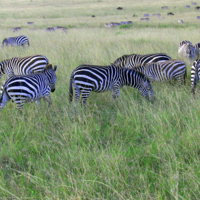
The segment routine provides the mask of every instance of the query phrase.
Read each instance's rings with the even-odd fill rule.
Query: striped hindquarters
[[[194,62],[191,69],[191,90],[192,94],[195,94],[195,89],[196,85],[199,80],[200,76],[200,59],[198,59],[195,61]]]
[[[150,80],[155,81],[159,81],[161,82],[166,81],[177,80],[178,83],[181,84],[185,83],[186,73],[186,65],[183,61],[179,60],[168,60],[170,61],[166,61],[157,63],[150,63],[140,67],[136,68],[135,69],[146,75]]]

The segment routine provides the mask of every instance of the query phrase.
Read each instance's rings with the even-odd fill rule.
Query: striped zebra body
[[[183,61],[179,60],[170,60],[161,62],[157,63],[151,63],[144,65],[146,66],[141,66],[133,69],[142,73],[149,78],[149,80],[153,81],[157,81],[161,82],[175,80],[181,85],[181,84],[185,83],[186,73],[186,65]]]
[[[5,38],[2,43],[3,48],[5,46],[11,45],[9,46],[23,46],[28,45],[29,47],[29,41],[27,37],[23,35],[15,37],[13,37]]]
[[[128,68],[134,68],[138,66],[142,66],[146,64],[146,63],[159,62],[160,62],[172,59],[171,58],[171,57],[166,54],[162,53],[157,53],[153,54],[141,55],[138,54],[124,55],[116,60],[115,61],[114,63],[116,66]]]
[[[86,65],[82,65],[78,67],[72,72],[70,80],[70,88],[69,92],[70,96],[70,103],[73,99],[73,90],[72,86],[74,86],[75,92],[75,100],[79,100],[80,95],[82,94],[82,103],[86,103],[87,100],[91,91],[98,92],[103,92],[107,90],[112,90],[112,98],[120,97],[120,88],[125,85],[140,89],[141,94],[149,100],[152,100],[153,96],[153,91],[150,84],[149,80],[142,74],[132,69],[120,68],[112,64],[109,66],[102,66]]]
[[[6,80],[6,81],[3,87],[3,92],[0,101],[0,110],[2,110],[8,101],[11,99],[17,104],[17,109],[21,110],[26,102],[35,101],[38,105],[39,103],[41,98],[43,98],[49,102],[49,106],[52,102],[50,96],[50,92],[54,92],[55,90],[56,76],[55,72],[57,68],[56,65],[53,70],[51,63],[47,65],[43,72],[24,76],[22,75],[13,76]]]
[[[179,57],[183,59],[188,61],[191,64],[195,59],[195,48],[192,44],[191,42],[184,40],[186,41],[183,41],[180,43],[178,51]]]
[[[12,59],[5,60],[0,63],[0,78],[5,74],[9,77],[13,76],[14,75],[29,75],[27,74],[42,72],[47,64],[49,64],[48,58],[42,55],[33,55],[35,56],[21,57],[23,58],[18,57],[10,58]]]
[[[194,96],[195,92],[196,85],[200,78],[200,59],[198,59],[195,61],[194,62],[191,69],[191,89],[192,87],[191,91]]]

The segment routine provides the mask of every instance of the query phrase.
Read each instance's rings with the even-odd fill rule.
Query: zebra
[[[179,57],[183,59],[188,61],[191,64],[195,59],[195,48],[192,44],[191,42],[184,40],[186,41],[182,41],[179,46],[178,53]]]
[[[200,43],[196,43],[198,44],[195,44],[195,55],[197,59],[199,58],[200,54]]]
[[[195,93],[195,90],[197,82],[199,81],[200,75],[200,59],[196,59],[198,60],[195,60],[192,66],[191,71],[191,86],[192,90],[191,88],[191,92],[194,96]]]
[[[115,60],[114,63],[116,66],[128,68],[132,68],[143,65],[147,63],[155,62],[159,62],[169,60],[172,58],[166,54],[162,53],[153,53],[155,54],[150,54],[142,55],[138,54],[124,55]]]
[[[26,102],[35,101],[38,106],[41,98],[43,98],[47,101],[48,101],[50,107],[52,100],[51,102],[50,92],[55,92],[56,75],[55,71],[56,73],[57,66],[54,66],[54,70],[51,64],[48,64],[45,68],[43,72],[38,73],[29,75],[21,75],[13,76],[6,80],[5,85],[4,83],[2,95],[0,99],[0,110],[2,110],[6,104],[10,99],[17,104],[17,109],[22,110]]]
[[[176,80],[179,85],[185,83],[186,75],[186,65],[183,61],[173,59],[175,60],[171,60],[155,63],[149,63],[145,65],[138,67],[134,68],[135,70],[140,72],[144,74],[150,81],[161,81],[159,82],[167,81]]]
[[[15,57],[10,59],[4,60],[0,63],[0,79],[5,73],[8,77],[8,78],[14,75],[26,75],[43,71],[46,65],[49,64],[49,61],[47,57],[42,55],[32,55],[34,56],[20,57]]]
[[[121,68],[112,64],[110,66],[106,66],[84,65],[80,65],[72,72],[70,80],[69,97],[69,102],[72,102],[73,98],[73,85],[75,90],[75,100],[78,101],[81,94],[82,94],[81,101],[84,105],[86,103],[91,91],[98,92],[103,92],[107,90],[112,90],[112,98],[120,97],[120,88],[125,85],[133,87],[139,89],[141,93],[147,100],[152,101],[154,96],[152,88],[150,83],[148,79],[143,74],[132,69]]]
[[[23,46],[28,45],[28,46],[30,45],[29,42],[28,38],[26,36],[22,35],[19,36],[15,37],[13,37],[5,38],[2,43],[2,47],[10,45],[11,46]]]

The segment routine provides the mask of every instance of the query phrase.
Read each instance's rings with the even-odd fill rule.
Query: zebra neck
[[[5,70],[6,66],[6,65],[8,61],[8,60],[5,60],[1,62],[0,65],[0,73],[1,75],[5,74],[6,68]]]

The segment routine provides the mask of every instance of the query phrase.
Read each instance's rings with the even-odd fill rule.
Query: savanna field
[[[91,93],[85,108],[73,103],[69,105],[69,82],[72,71],[81,64],[108,65],[124,54],[137,54],[166,53],[174,59],[178,59],[178,48],[181,41],[188,40],[195,44],[200,41],[200,21],[196,18],[200,15],[200,11],[194,8],[200,4],[192,5],[193,1],[184,1],[172,0],[168,1],[150,0],[131,1],[97,0],[70,0],[66,1],[38,0],[0,1],[0,41],[7,37],[22,35],[28,36],[30,43],[30,47],[1,47],[0,61],[14,57],[22,57],[38,54],[45,55],[53,66],[57,65],[57,79],[55,92],[50,94],[53,102],[51,108],[43,99],[38,107],[33,103],[26,103],[22,112],[18,111],[15,104],[10,101],[0,113],[0,199],[127,199],[164,199],[168,200],[175,199],[200,199],[200,82],[197,86],[195,98],[191,94],[190,73],[191,65],[187,63],[187,76],[186,85],[180,87],[176,84],[162,83],[152,83],[155,96],[155,102],[151,103],[141,96],[140,91],[134,88],[124,87],[120,90],[121,94],[121,99],[112,100],[110,91],[102,93]],[[134,25],[108,28],[104,27],[104,23],[132,21]],[[57,29],[53,32],[45,32],[46,27],[67,26],[67,33]],[[145,14],[149,14],[150,21],[139,21]],[[152,15],[159,13],[166,18],[162,20]],[[15,27],[21,27],[22,31],[16,32],[10,31]],[[1,85],[6,80],[6,74],[0,80]],[[168,16],[167,12],[173,12],[175,16]],[[178,23],[179,18],[183,20],[183,24]],[[167,5],[169,9],[160,9]],[[35,22],[29,26],[27,22]],[[122,10],[116,9],[123,6]]]

